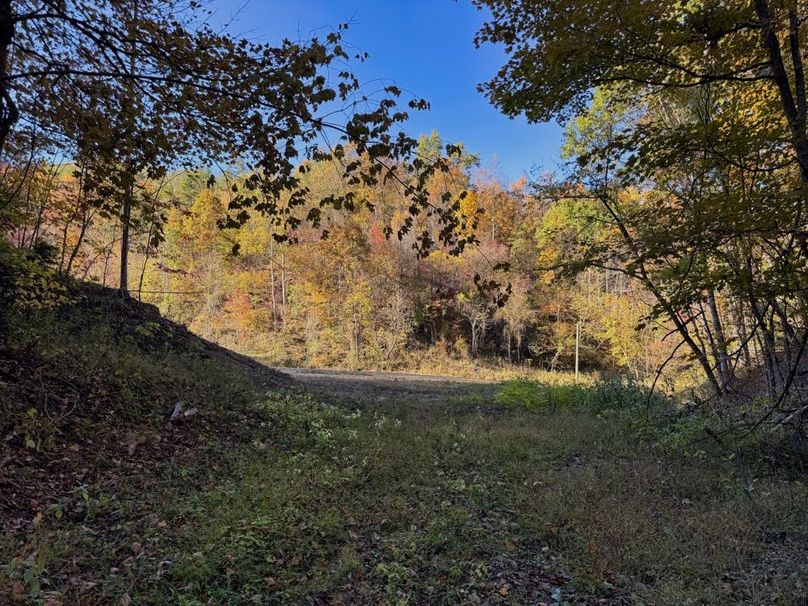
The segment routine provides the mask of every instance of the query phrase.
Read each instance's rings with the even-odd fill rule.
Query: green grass
[[[615,421],[565,409],[536,415],[516,410],[495,416],[449,408],[422,419],[403,414],[393,417],[371,408],[353,410],[322,404],[305,395],[278,394],[262,398],[254,406],[263,436],[232,450],[210,443],[178,460],[167,461],[134,482],[119,485],[114,492],[94,491],[79,512],[47,513],[33,531],[3,544],[18,553],[4,571],[8,579],[37,579],[42,592],[63,590],[75,575],[96,583],[85,590],[100,604],[126,595],[143,604],[281,604],[317,599],[331,603],[463,603],[479,598],[519,604],[553,595],[573,602],[581,596],[629,596],[642,603],[797,603],[806,596],[799,574],[808,573],[804,554],[790,540],[807,537],[805,510],[808,495],[804,482],[759,478],[751,495],[745,489],[742,474],[728,461],[679,457],[633,441]],[[773,573],[756,570],[772,557],[786,558],[787,566]]]
[[[75,419],[57,429],[47,448],[67,454],[79,438],[100,448],[145,415],[137,431],[153,431],[153,442],[129,457],[122,446],[106,444],[103,460],[84,459],[98,471],[81,475],[81,466],[65,470],[77,477],[5,521],[0,547],[0,603],[49,604],[391,604],[524,603],[751,604],[803,604],[808,598],[808,490],[804,478],[773,471],[750,453],[754,443],[721,446],[703,435],[705,417],[675,410],[629,385],[550,386],[522,381],[480,386],[441,405],[401,402],[386,408],[293,392],[262,393],[186,351],[169,351],[110,337],[104,347],[83,349],[90,342],[79,336],[68,375],[80,375],[80,368],[110,370],[116,365],[98,351],[131,353],[121,359],[121,376],[106,384],[129,389],[112,403],[117,407],[135,406],[130,416]],[[203,411],[202,420],[168,430],[158,412],[182,391]],[[155,387],[166,392],[163,404],[149,408],[147,397],[156,398]],[[49,455],[19,444],[33,458]],[[54,352],[63,337],[49,337]],[[69,363],[54,353],[51,362]]]
[[[584,392],[573,384],[553,385],[525,379],[518,379],[505,382],[495,395],[495,402],[503,406],[514,407],[522,407],[531,410],[566,408],[577,406],[581,397]]]

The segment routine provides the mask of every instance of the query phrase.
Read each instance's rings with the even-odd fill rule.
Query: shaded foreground
[[[4,438],[0,469],[0,504],[4,530],[0,546],[0,604],[430,604],[434,603],[527,604],[804,604],[808,596],[808,493],[804,479],[739,451],[726,452],[699,433],[649,434],[622,405],[568,406],[561,397],[532,411],[516,406],[539,386],[472,382],[385,374],[296,371],[297,383],[215,351],[144,308],[123,310],[104,296],[91,295],[75,317],[43,318],[11,326],[17,347],[4,352]],[[83,396],[62,418],[49,409],[58,424],[41,423],[36,401],[25,402],[15,385],[29,375],[15,370],[36,368],[51,392],[65,379]],[[176,421],[167,420],[179,395],[199,413]],[[132,321],[120,326],[111,320],[126,312]],[[91,390],[106,394],[106,400],[88,398]]]

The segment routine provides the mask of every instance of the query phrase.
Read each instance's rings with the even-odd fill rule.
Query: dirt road
[[[359,372],[340,370],[321,369],[277,368],[281,371],[291,376],[312,391],[356,400],[395,405],[412,405],[433,406],[466,400],[470,398],[475,399],[493,390],[494,383],[482,380],[386,372]]]

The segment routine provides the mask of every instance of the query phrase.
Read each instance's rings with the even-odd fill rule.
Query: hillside
[[[153,461],[191,451],[204,440],[237,438],[248,420],[232,418],[256,395],[269,389],[288,388],[294,384],[291,378],[189,333],[185,328],[162,318],[154,307],[121,297],[116,291],[84,285],[73,294],[76,302],[51,312],[30,312],[11,316],[8,338],[0,347],[0,472],[0,513],[18,521],[75,495],[76,486],[91,485],[115,468],[146,467]],[[178,402],[183,411],[178,422],[169,420]],[[184,417],[192,409],[199,412]]]

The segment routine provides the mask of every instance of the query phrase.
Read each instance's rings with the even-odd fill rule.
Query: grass
[[[479,598],[517,604],[552,599],[574,603],[595,597],[614,601],[667,604],[799,603],[804,596],[807,491],[803,482],[761,477],[750,495],[737,468],[725,460],[681,458],[632,441],[615,422],[564,409],[538,414],[515,410],[494,416],[463,407],[439,411],[425,419],[366,408],[348,409],[327,405],[301,394],[274,394],[254,404],[266,436],[234,450],[212,443],[160,466],[109,494],[102,489],[57,517],[52,509],[28,534],[3,546],[18,552],[5,571],[9,581],[37,578],[43,595],[69,586],[72,578],[93,583],[84,590],[100,604],[126,595],[144,604],[345,603],[465,603]],[[765,564],[769,558],[784,558],[786,565],[772,573]]]
[[[756,443],[727,450],[694,429],[710,419],[670,412],[661,401],[648,407],[646,394],[627,385],[593,384],[576,388],[522,381],[469,387],[466,393],[427,407],[420,400],[387,402],[386,406],[272,389],[269,393],[227,376],[236,371],[212,366],[184,350],[123,359],[127,372],[140,367],[133,384],[145,378],[174,397],[184,389],[204,414],[175,429],[168,427],[156,412],[170,402],[168,394],[136,431],[151,432],[152,441],[129,456],[121,445],[104,447],[101,438],[92,447],[101,449],[103,462],[74,440],[116,434],[115,421],[102,417],[61,426],[45,450],[59,455],[47,460],[71,478],[8,516],[0,539],[0,604],[237,604],[609,603],[609,604],[802,604],[808,599],[808,488],[803,477],[771,470],[749,453]],[[149,410],[143,394],[132,385],[128,396],[138,415],[120,418],[127,429]],[[83,476],[81,466],[61,470],[55,462],[77,445],[86,455]],[[79,347],[76,364],[90,369],[97,354]],[[18,456],[38,459],[36,448],[19,444]],[[108,349],[137,352],[110,338]],[[191,379],[208,373],[199,390]]]

